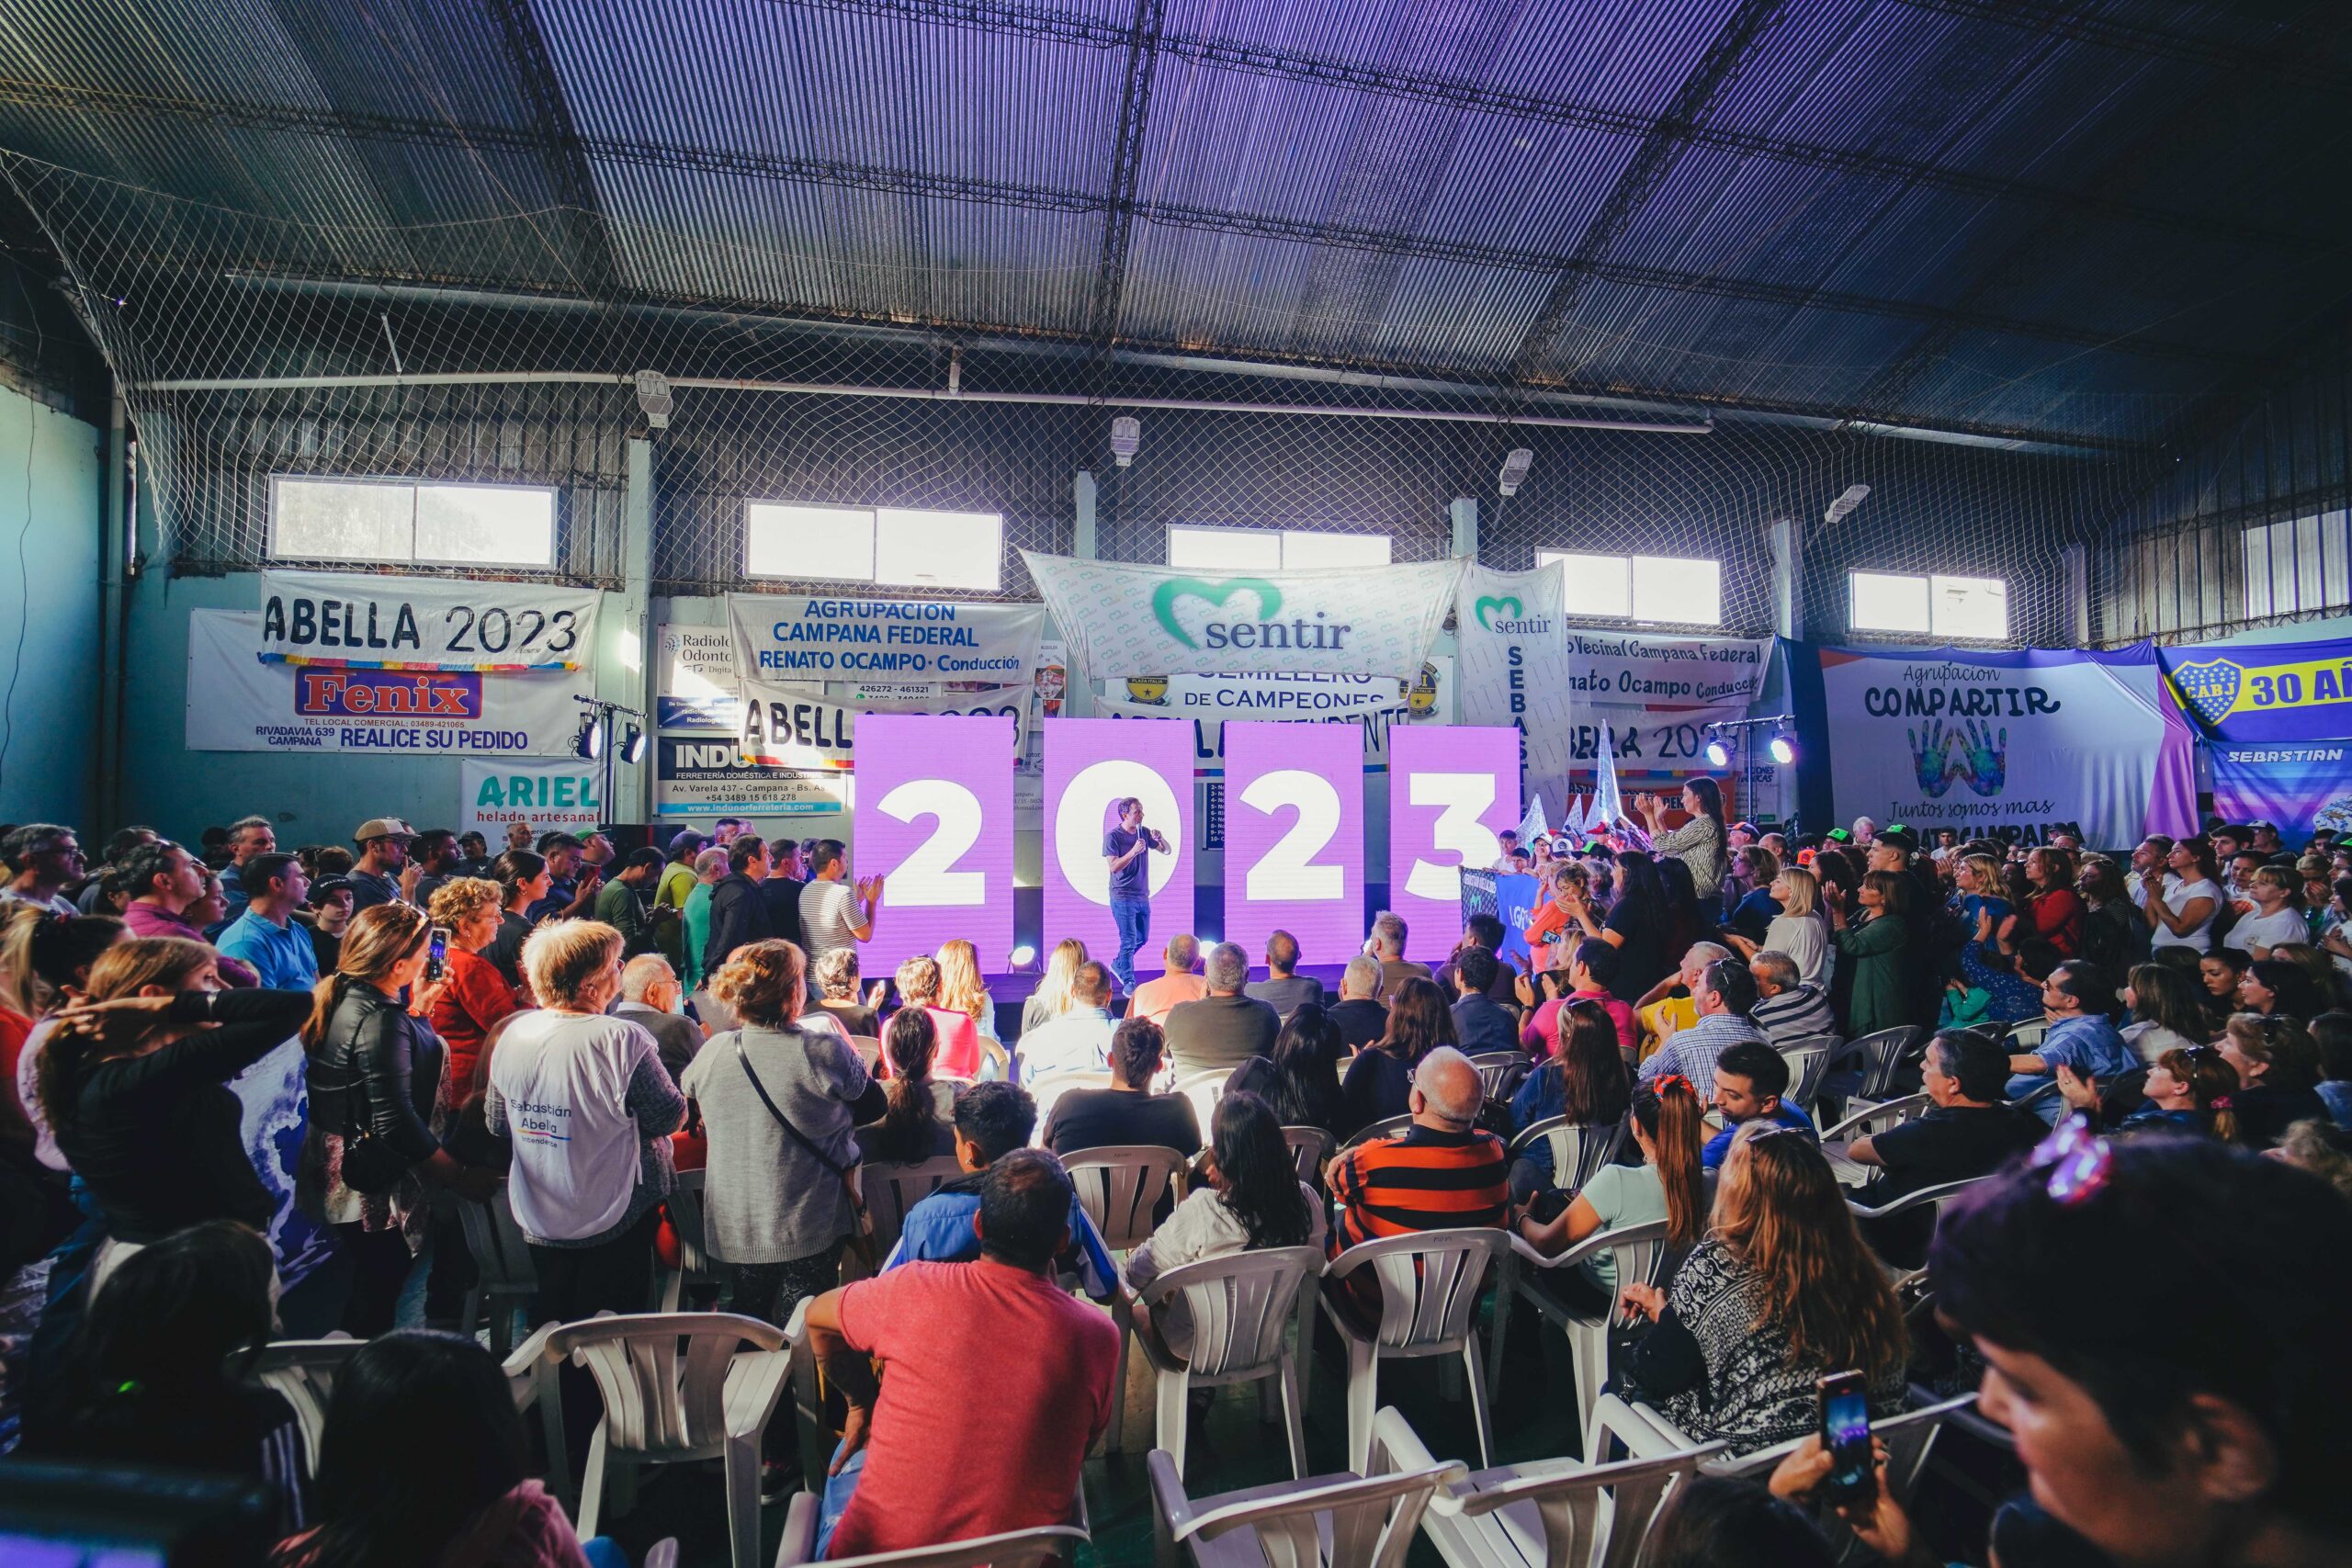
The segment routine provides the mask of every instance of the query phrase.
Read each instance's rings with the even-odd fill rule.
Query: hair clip
[[[1678,1089],[1697,1098],[1695,1089],[1688,1077],[1679,1074],[1669,1073],[1660,1075],[1653,1083],[1654,1090],[1661,1095],[1672,1089]]]
[[[2233,1110],[2233,1101],[2231,1096],[2220,1096],[2211,1101],[2210,1109],[2216,1111],[2229,1111]]]
[[[2049,1172],[2046,1187],[2049,1197],[2060,1205],[2071,1207],[2090,1198],[2104,1188],[2111,1171],[2114,1152],[2108,1139],[2093,1134],[2087,1118],[2078,1114],[2067,1118],[2034,1150],[2028,1162],[2028,1169]]]

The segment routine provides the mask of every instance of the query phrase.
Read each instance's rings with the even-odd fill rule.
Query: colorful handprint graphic
[[[1948,793],[1955,780],[1963,780],[1976,795],[1988,797],[2000,792],[2006,781],[2006,727],[1996,735],[1994,725],[1970,718],[1964,726],[1947,730],[1939,717],[1921,729],[1906,728],[1906,737],[1914,761],[1916,782],[1929,798],[1939,798]]]

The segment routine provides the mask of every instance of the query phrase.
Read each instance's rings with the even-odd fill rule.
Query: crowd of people
[[[516,825],[504,846],[377,817],[342,845],[282,852],[262,816],[180,846],[141,827],[114,834],[93,869],[73,829],[33,823],[0,834],[0,1177],[11,1344],[6,1433],[29,1456],[230,1468],[277,1497],[288,1568],[424,1562],[460,1538],[536,1563],[611,1561],[527,1475],[526,1446],[488,1352],[452,1332],[474,1274],[458,1205],[505,1204],[531,1248],[539,1323],[646,1310],[677,1170],[702,1168],[704,1238],[727,1307],[783,1326],[805,1305],[808,1348],[847,1409],[820,1512],[831,1553],[900,1550],[1060,1519],[1121,1391],[1112,1310],[1170,1355],[1193,1342],[1181,1300],[1146,1310],[1135,1296],[1169,1269],[1222,1254],[1497,1226],[1552,1258],[1621,1227],[1663,1221],[1668,1247],[1654,1278],[1623,1278],[1607,1249],[1539,1281],[1576,1311],[1623,1314],[1613,1384],[1691,1438],[1745,1454],[1815,1433],[1818,1379],[1859,1372],[1874,1415],[1894,1415],[1929,1365],[1981,1371],[1985,1412],[2012,1430],[2033,1486],[1994,1526],[2003,1564],[2342,1562],[2352,1518],[2322,1477],[2347,1449],[2331,1419],[2352,1382],[2331,1327],[2352,1229],[2352,852],[2322,833],[2298,856],[2261,824],[2094,853],[2063,839],[2028,847],[1869,823],[1801,841],[1727,821],[1706,779],[1610,834],[1506,847],[1544,894],[1520,929],[1473,912],[1442,965],[1419,963],[1404,919],[1380,912],[1358,952],[1313,954],[1278,931],[1260,952],[1175,935],[1141,984],[1073,937],[1053,946],[1031,995],[999,1007],[971,942],[954,940],[869,980],[859,953],[888,918],[882,878],[852,879],[842,843],[763,839],[733,818],[649,848]],[[1656,1543],[1659,1562],[1812,1561],[1731,1555],[1790,1529],[1805,1543],[1825,1461],[1815,1441],[1761,1486],[1694,1484]],[[329,1256],[279,1296],[288,1212],[243,1133],[236,1078],[292,1040],[307,1097],[291,1203]],[[1187,1192],[1125,1259],[1106,1247],[1061,1161],[1089,1149],[1171,1148],[1188,1166]],[[313,1475],[282,1403],[244,1374],[266,1341],[338,1329],[369,1342],[339,1383]],[[1909,1028],[1899,1088],[1926,1097],[1918,1114],[1824,1148],[1851,1076],[1802,1077],[1818,1043]],[[877,1257],[862,1182],[867,1167],[954,1162]],[[1369,1269],[1322,1285],[1332,1314],[1373,1332],[1383,1287]],[[1559,1169],[1539,1126],[1623,1135],[1598,1169]],[[1923,1551],[1897,1507],[1847,1523],[1889,1562]],[[1946,1210],[1857,1218],[1932,1187],[1980,1179]],[[1303,1183],[1283,1129],[1328,1133],[1337,1152]],[[763,1490],[797,1486],[786,1409]],[[465,1441],[444,1453],[412,1438],[455,1425]]]

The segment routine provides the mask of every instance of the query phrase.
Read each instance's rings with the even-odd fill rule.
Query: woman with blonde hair
[[[1758,951],[1785,953],[1797,966],[1800,984],[1826,985],[1828,976],[1829,937],[1827,924],[1821,911],[1820,884],[1810,868],[1782,864],[1769,883],[1770,897],[1779,907],[1779,912],[1771,917],[1760,942],[1734,932],[1725,933],[1743,956],[1752,961]]]
[[[311,1016],[302,1028],[310,1110],[297,1192],[306,1213],[331,1227],[337,1249],[352,1265],[352,1283],[339,1326],[359,1338],[388,1331],[414,1256],[424,1247],[430,1211],[424,1184],[457,1186],[469,1198],[487,1199],[496,1184],[493,1171],[471,1173],[441,1145],[432,1128],[447,1070],[447,1049],[424,1018],[444,1001],[448,976],[427,980],[430,927],[424,914],[411,905],[391,902],[359,912],[346,931],[336,972],[317,983]],[[483,915],[474,934],[487,942],[497,913],[496,885],[466,878],[483,891]],[[486,960],[478,960],[495,984],[499,978]]]
[[[1061,939],[1050,954],[1037,987],[1024,1004],[1020,1033],[1025,1037],[1031,1031],[1067,1014],[1072,1008],[1072,987],[1079,967],[1089,960],[1087,947],[1075,937]]]
[[[449,1106],[463,1105],[476,1089],[484,1041],[499,1021],[518,1008],[514,987],[484,952],[496,940],[503,922],[501,885],[486,878],[458,877],[443,884],[430,897],[430,922],[450,931],[443,979],[429,1008],[430,1022],[448,1049],[445,1100]]]
[[[507,1200],[529,1247],[538,1281],[534,1321],[573,1322],[602,1311],[641,1312],[650,1289],[652,1243],[661,1201],[674,1184],[669,1137],[684,1122],[686,1102],[660,1060],[657,1042],[642,1026],[605,1012],[620,991],[623,938],[614,927],[594,920],[557,919],[538,927],[523,947],[522,964],[539,1010],[522,1013],[507,1024],[490,1060],[486,1119],[489,1132],[513,1140]]]
[[[894,976],[902,1007],[924,1009],[930,1015],[938,1037],[933,1067],[938,1077],[970,1080],[978,1077],[985,1052],[974,1020],[967,1013],[942,1006],[943,976],[938,961],[918,953],[902,961]],[[882,1066],[883,1076],[888,1077],[887,1059]]]
[[[108,948],[91,964],[85,998],[61,1011],[39,1061],[39,1101],[62,1153],[106,1218],[109,1239],[92,1264],[93,1291],[125,1256],[183,1227],[213,1219],[233,1219],[266,1234],[277,1209],[247,1156],[242,1133],[243,1106],[227,1084],[297,1032],[312,1008],[308,993],[255,987],[223,990],[211,948],[181,938],[127,940]]]
[[[796,944],[774,938],[740,947],[712,979],[713,991],[742,1020],[740,1029],[714,1036],[687,1068],[682,1087],[698,1107],[708,1139],[704,1235],[711,1257],[733,1269],[736,1309],[783,1326],[800,1300],[833,1288],[844,1244],[860,1230],[861,1213],[852,1177],[862,1157],[854,1128],[886,1112],[885,1094],[844,1037],[831,1030],[803,1027],[805,956]]]
[[[993,1002],[980,974],[976,946],[967,940],[956,938],[943,943],[935,957],[940,970],[940,1008],[964,1015],[971,1021],[988,1063],[995,1066],[997,1077],[1006,1077],[1011,1056],[997,1037]]]
[[[1723,1441],[1737,1455],[1804,1436],[1818,1428],[1818,1378],[1849,1370],[1865,1373],[1872,1416],[1890,1416],[1901,1408],[1907,1340],[1901,1310],[1879,1264],[1861,1239],[1839,1184],[1817,1146],[1801,1133],[1753,1122],[1736,1138],[1720,1176],[1709,1234],[1683,1264],[1668,1291],[1634,1283],[1623,1288],[1623,1303],[1657,1325],[1637,1346],[1627,1371],[1640,1395],[1696,1442]]]

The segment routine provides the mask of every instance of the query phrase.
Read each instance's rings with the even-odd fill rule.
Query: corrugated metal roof
[[[1133,345],[1496,380],[1523,369],[1547,383],[1897,421],[2142,440],[2348,292],[2352,219],[2339,197],[2349,28],[2319,15],[2290,37],[2265,15],[2136,3],[2091,11],[1849,0],[1786,5],[1726,66],[1722,42],[1748,14],[1740,0],[372,0],[366,6],[286,6],[263,0],[19,0],[0,36],[0,161],[86,281],[204,319],[111,325],[184,374],[296,355],[305,286],[444,290],[404,298],[417,336],[476,365],[548,295],[625,307],[675,306],[1089,341],[1102,321]],[[1129,187],[1119,185],[1123,94],[1148,84]],[[1702,106],[1690,123],[1659,120],[1686,91]],[[261,294],[220,280],[245,270],[276,281]],[[1131,73],[1135,29],[1158,50]]]

